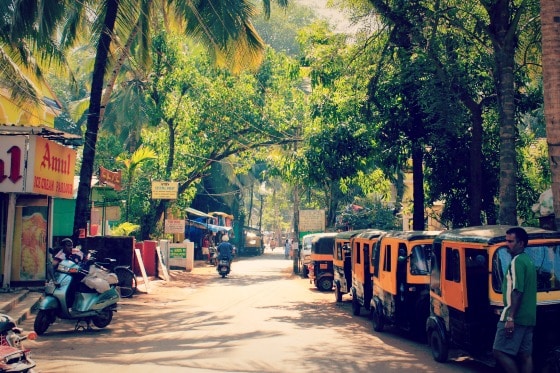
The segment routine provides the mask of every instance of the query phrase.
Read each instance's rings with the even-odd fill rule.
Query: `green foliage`
[[[131,222],[124,222],[115,227],[111,230],[111,235],[114,236],[130,236],[131,234],[140,230],[140,225],[129,223]]]

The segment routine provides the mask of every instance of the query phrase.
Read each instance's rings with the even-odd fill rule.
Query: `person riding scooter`
[[[230,264],[231,267],[231,262],[233,258],[233,246],[229,241],[229,236],[226,234],[222,236],[222,242],[218,245],[217,249],[218,253],[218,261],[222,259],[227,259]]]

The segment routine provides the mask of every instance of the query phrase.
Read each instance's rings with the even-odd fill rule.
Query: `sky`
[[[333,32],[344,33],[355,33],[358,27],[352,24],[349,19],[344,13],[343,11],[335,8],[327,7],[327,0],[293,0],[293,2],[303,6],[306,6],[314,10],[315,10],[316,14],[330,23],[333,28]]]

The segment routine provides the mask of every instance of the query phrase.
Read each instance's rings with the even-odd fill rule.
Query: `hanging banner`
[[[38,136],[34,136],[30,138],[30,142],[28,162],[32,167],[28,166],[25,190],[27,192],[63,198],[73,198],[73,190],[74,172],[76,160],[76,152],[72,149]]]
[[[111,171],[101,166],[99,168],[99,184],[105,184],[110,187],[111,187],[117,191],[122,191],[121,182],[121,171]]]

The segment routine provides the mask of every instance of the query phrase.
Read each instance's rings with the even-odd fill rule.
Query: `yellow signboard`
[[[152,181],[152,199],[177,199],[178,191],[178,182],[164,182]]]
[[[33,136],[30,140],[29,158],[33,165],[32,169],[28,167],[27,174],[27,181],[25,189],[29,192],[63,198],[73,198],[73,190],[74,172],[76,160],[76,152],[72,149],[68,148],[57,143],[38,136]]]

